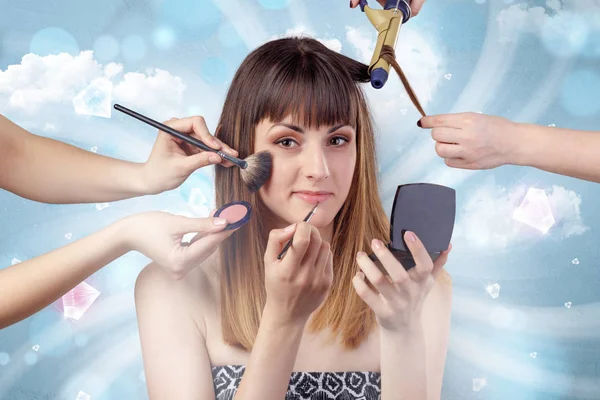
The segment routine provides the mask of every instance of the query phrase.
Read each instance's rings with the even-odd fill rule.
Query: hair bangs
[[[295,54],[279,59],[264,78],[262,87],[256,98],[255,107],[251,110],[255,125],[265,118],[276,123],[290,117],[294,123],[311,128],[318,128],[322,126],[345,125],[357,126],[360,98],[359,93],[360,89],[352,77],[337,66],[327,65],[333,60],[326,60],[313,53],[301,52],[296,51]]]

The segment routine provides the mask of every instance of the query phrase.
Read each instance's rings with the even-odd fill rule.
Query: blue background
[[[365,86],[377,125],[382,200],[389,211],[397,184],[434,181],[457,189],[457,224],[448,268],[454,283],[452,328],[442,399],[541,399],[600,398],[600,289],[599,211],[600,185],[524,167],[506,166],[484,172],[448,169],[436,155],[430,135],[414,126],[418,116],[394,74],[380,92]],[[213,1],[205,0],[110,0],[102,2],[3,0],[0,15],[0,112],[27,129],[108,156],[141,162],[147,160],[156,132],[119,113],[106,118],[75,113],[72,99],[96,78],[104,77],[115,87],[108,101],[119,102],[159,119],[201,114],[214,130],[228,83],[247,52],[274,37],[296,32],[315,37],[344,54],[368,63],[375,38],[374,30],[362,12],[348,9],[348,1],[286,0]],[[586,130],[600,130],[600,8],[591,1],[542,1],[428,0],[419,16],[402,27],[397,48],[398,58],[429,114],[470,111],[499,115],[515,121]],[[54,306],[0,332],[0,399],[75,399],[80,389],[95,399],[147,399],[133,299],[133,283],[148,259],[131,252],[86,280],[102,293],[79,321],[65,320]],[[211,170],[195,172],[180,188],[163,194],[115,202],[100,210],[94,205],[44,205],[0,191],[0,268],[33,257],[81,238],[131,213],[154,209],[204,216],[213,205]],[[556,222],[546,234],[510,218],[529,188],[543,189]],[[203,192],[206,202],[191,198],[193,188]],[[496,299],[486,289],[495,283],[501,287]],[[474,380],[485,379],[484,387],[474,387]]]

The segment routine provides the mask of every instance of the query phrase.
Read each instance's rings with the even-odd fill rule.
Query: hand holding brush
[[[234,165],[240,168],[242,179],[250,191],[254,192],[258,191],[270,176],[272,165],[272,155],[267,151],[265,151],[253,154],[243,160],[237,158],[218,149],[213,149],[200,140],[192,136],[187,135],[179,131],[118,104],[114,104],[114,108],[160,130],[204,151],[208,151],[218,154],[221,158],[230,162]]]

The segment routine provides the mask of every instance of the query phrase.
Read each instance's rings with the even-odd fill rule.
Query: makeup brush
[[[292,244],[293,238],[291,238],[286,244],[280,253],[277,258],[280,259],[282,258]],[[305,222],[309,222],[314,215],[317,209],[318,206],[318,202],[314,207],[303,220]]]
[[[269,151],[262,151],[251,155],[243,160],[237,158],[218,150],[212,148],[201,141],[189,135],[180,132],[166,125],[156,121],[118,104],[114,104],[115,109],[122,112],[143,122],[182,140],[205,151],[209,151],[217,154],[224,159],[231,162],[240,168],[242,180],[251,192],[255,192],[259,190],[270,177],[272,166],[272,157]]]

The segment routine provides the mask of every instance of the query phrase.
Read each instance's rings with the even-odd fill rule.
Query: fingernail
[[[212,139],[212,143],[214,147],[219,148],[221,147],[219,142],[215,139]]]
[[[372,241],[372,245],[373,249],[377,250],[381,248],[383,245],[381,241],[377,239],[373,239]]]
[[[417,122],[417,126],[421,128],[422,128],[422,124],[420,118]]]
[[[405,235],[406,240],[410,242],[415,242],[416,240],[416,236],[413,232],[409,231],[407,231]]]
[[[364,281],[365,277],[364,273],[361,271],[359,271],[358,275],[360,279]]]
[[[289,232],[289,231],[293,230],[296,225],[296,223],[293,224],[289,226],[284,229],[285,232]]]
[[[209,161],[212,163],[216,163],[220,162],[220,157],[214,154],[209,156]]]
[[[366,253],[362,251],[359,251],[356,256],[357,259],[362,256],[366,255]]]
[[[221,226],[226,224],[227,223],[226,219],[222,218],[214,218],[213,221],[214,224],[218,226]]]

